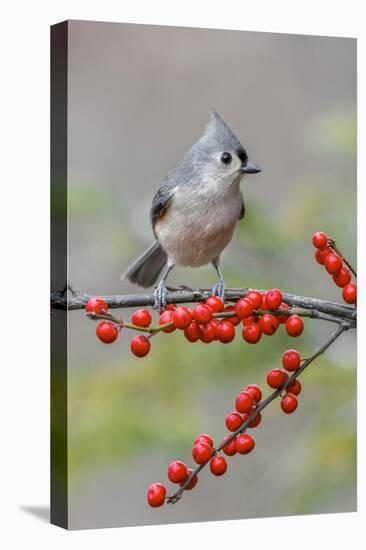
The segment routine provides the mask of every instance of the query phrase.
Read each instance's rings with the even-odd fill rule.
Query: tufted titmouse
[[[145,252],[132,263],[122,276],[143,287],[148,287],[153,285],[165,266],[164,274],[155,290],[155,310],[165,306],[167,297],[166,282],[168,275],[175,265],[197,267],[207,264],[211,262],[215,268],[219,277],[218,283],[213,287],[212,292],[224,299],[225,295],[225,285],[220,268],[220,254],[231,240],[237,221],[243,218],[245,211],[244,201],[240,186],[241,179],[246,174],[254,174],[262,171],[258,166],[249,162],[246,151],[234,133],[216,112],[212,109],[209,122],[203,134],[187,153],[177,166],[169,172],[164,182],[153,198],[150,217],[156,240]]]

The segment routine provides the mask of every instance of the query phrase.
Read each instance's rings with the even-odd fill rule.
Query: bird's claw
[[[226,286],[224,282],[224,281],[221,280],[216,283],[216,284],[212,289],[212,295],[217,296],[223,300],[225,303],[226,293]]]
[[[165,285],[161,285],[159,284],[154,291],[154,295],[155,301],[153,307],[154,310],[158,310],[158,312],[161,308],[165,308],[167,304],[167,296],[168,292],[166,287]]]

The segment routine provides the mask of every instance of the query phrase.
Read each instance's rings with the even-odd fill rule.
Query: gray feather
[[[213,108],[210,114],[210,119],[207,125],[204,133],[198,143],[200,145],[204,144],[204,148],[211,147],[215,150],[225,150],[228,148],[234,150],[243,149],[243,146],[233,131]]]
[[[149,287],[154,284],[167,261],[167,256],[165,252],[158,241],[155,241],[147,250],[132,263],[122,275],[120,279],[127,279],[131,282],[139,285],[143,287]]]
[[[243,219],[245,214],[245,205],[244,198],[242,193],[240,193],[241,196],[242,206],[239,216],[239,220]]]
[[[152,205],[150,213],[150,219],[155,235],[155,230],[154,228],[157,221],[165,214],[169,207],[173,196],[173,189],[168,187],[167,185],[162,185],[156,193],[153,199]]]
[[[235,134],[231,129],[218,114],[214,109],[210,114],[210,118],[204,132],[198,140],[189,150],[178,164],[174,168],[170,170],[161,188],[164,192],[164,195],[168,195],[176,187],[182,185],[186,187],[198,187],[202,179],[206,177],[208,172],[208,167],[212,162],[213,153],[227,151],[234,153],[239,152],[245,158],[247,158],[247,154],[243,146]],[[214,167],[217,171],[216,161]]]

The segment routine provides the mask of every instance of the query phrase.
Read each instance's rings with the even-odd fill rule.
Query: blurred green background
[[[322,229],[332,236],[355,264],[356,260],[356,41],[351,39],[72,21],[69,27],[69,142],[68,146],[69,216],[69,280],[79,289],[92,295],[139,292],[137,288],[119,280],[121,272],[153,239],[148,217],[152,197],[167,172],[201,134],[213,106],[239,136],[253,161],[263,168],[262,173],[242,182],[247,211],[221,261],[228,286],[277,287],[289,292],[340,301],[340,291],[313,258],[311,233]],[[265,412],[261,426],[255,431],[256,449],[250,456],[230,458],[228,472],[223,478],[215,478],[205,469],[195,490],[186,494],[179,504],[152,510],[145,503],[146,488],[154,481],[166,482],[166,468],[173,458],[191,462],[190,451],[193,438],[201,432],[211,433],[218,442],[225,434],[224,417],[233,407],[235,394],[249,382],[263,385],[267,370],[279,365],[283,350],[294,346],[307,355],[335,328],[322,321],[306,321],[306,329],[300,339],[291,339],[282,332],[251,347],[238,335],[232,345],[187,343],[181,333],[157,335],[150,355],[141,361],[129,353],[130,332],[124,331],[117,342],[109,347],[97,341],[94,324],[79,311],[69,313],[68,388],[69,525],[74,528],[213,520],[356,510],[356,333],[347,333],[302,376],[303,390],[296,414],[285,416],[276,401]],[[170,283],[206,287],[216,282],[212,267],[196,270],[176,269]],[[119,311],[126,320],[132,311]]]

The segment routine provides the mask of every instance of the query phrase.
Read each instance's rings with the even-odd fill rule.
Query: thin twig
[[[119,319],[108,313],[101,314],[92,312],[87,312],[86,314],[90,319],[95,320],[107,320],[111,321],[117,325],[121,328],[126,328],[151,334],[151,335],[172,327],[175,324],[172,322],[170,322],[155,326],[146,327],[142,327],[131,323],[127,323],[120,319]]]
[[[226,445],[239,434],[244,433],[247,429],[249,425],[261,411],[267,407],[273,400],[280,396],[287,386],[302,374],[307,367],[318,357],[325,352],[340,335],[351,327],[348,323],[344,322],[339,325],[338,327],[322,345],[314,351],[312,355],[306,359],[300,368],[292,374],[284,384],[278,389],[268,396],[265,400],[261,401],[257,408],[237,430],[233,432],[216,447],[213,450],[212,456],[214,456],[220,452],[223,448]],[[173,494],[167,498],[167,503],[175,504],[180,498],[191,481],[208,463],[204,463],[199,465],[193,469],[190,475],[181,487]]]
[[[338,317],[322,313],[316,310],[310,310],[293,307],[289,309],[263,310],[254,310],[252,315],[260,316],[269,312],[276,315],[281,315],[290,316],[295,314],[301,317],[305,317],[329,321],[338,324],[343,321],[345,321],[349,324],[350,328],[356,328],[356,321],[352,320],[347,320],[342,317]],[[122,318],[118,318],[109,313],[99,314],[93,312],[89,312],[85,314],[92,320],[108,320],[122,327],[148,333],[153,334],[174,326],[174,322],[169,322],[162,325],[143,327],[135,325],[131,323],[125,322]],[[224,319],[238,316],[235,312],[227,311],[221,311],[223,312],[213,313],[213,318]]]
[[[348,259],[346,259],[344,255],[337,245],[336,244],[335,240],[330,238],[331,239],[328,239],[329,246],[341,257],[343,261],[347,266],[356,278],[357,278],[357,274],[355,269],[353,268]]]

